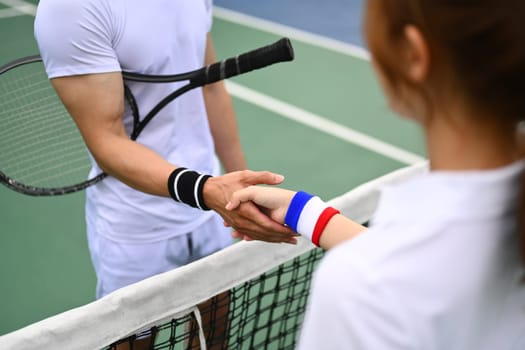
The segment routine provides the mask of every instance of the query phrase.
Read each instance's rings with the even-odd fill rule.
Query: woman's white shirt
[[[497,170],[462,172],[431,172],[400,185],[384,189],[370,229],[353,240],[344,243],[329,252],[316,272],[299,344],[299,349],[389,349],[482,350],[486,349],[511,350],[525,349],[525,299],[524,268],[520,261],[516,220],[519,190],[524,163],[520,162]]]

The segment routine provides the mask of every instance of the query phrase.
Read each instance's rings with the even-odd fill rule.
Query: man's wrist
[[[168,179],[168,189],[171,197],[177,201],[202,210],[211,210],[206,204],[204,200],[203,190],[206,182],[212,176],[205,174],[201,174],[195,171],[187,169],[188,168],[179,167],[171,173]]]

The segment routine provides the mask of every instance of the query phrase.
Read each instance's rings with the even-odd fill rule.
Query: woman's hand
[[[255,186],[250,186],[234,192],[225,208],[230,211],[238,208],[238,207],[247,203],[253,203],[272,219],[280,224],[284,224],[286,214],[291,201],[296,192],[278,188]],[[255,238],[245,234],[234,228],[233,237],[235,238],[249,241]],[[225,223],[226,226],[231,226],[226,223]]]
[[[256,186],[249,186],[250,187],[234,192],[229,202],[226,206],[226,209],[233,210],[240,206],[243,203],[248,202],[252,202],[262,209],[270,218],[279,223],[284,224],[285,217],[290,203],[296,192],[279,188]]]

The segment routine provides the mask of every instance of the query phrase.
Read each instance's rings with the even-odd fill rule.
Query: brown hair
[[[397,45],[402,45],[406,26],[410,24],[416,26],[423,34],[427,40],[431,63],[429,79],[441,79],[440,83],[452,81],[464,93],[467,100],[489,112],[507,117],[506,123],[517,123],[525,117],[525,0],[369,0],[371,6],[378,8],[384,23],[368,23],[369,29],[365,32],[384,31],[379,35],[370,35],[367,40],[374,59],[389,84],[395,89],[402,85],[411,87],[410,81],[399,73],[403,71],[393,49]],[[521,218],[520,248],[525,261],[525,175],[521,201]],[[379,42],[380,38],[386,38],[387,44]]]

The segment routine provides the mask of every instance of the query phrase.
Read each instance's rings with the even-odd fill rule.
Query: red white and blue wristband
[[[285,224],[301,235],[310,240],[317,246],[319,245],[320,238],[327,224],[333,216],[340,213],[337,209],[329,206],[318,197],[302,191],[296,193],[291,202],[285,217]]]

